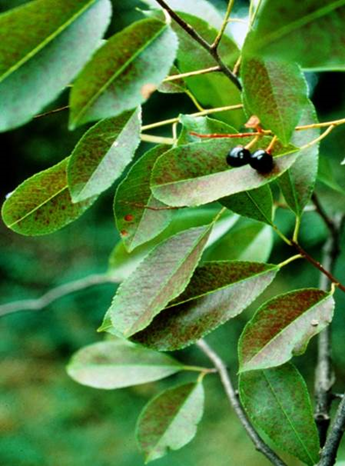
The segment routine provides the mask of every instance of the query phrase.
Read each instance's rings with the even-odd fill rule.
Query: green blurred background
[[[115,391],[99,391],[76,384],[66,375],[65,365],[75,350],[104,338],[95,332],[114,293],[114,285],[107,284],[88,289],[61,299],[43,311],[19,313],[0,318],[0,466],[105,466],[109,465],[140,466],[144,462],[136,446],[134,431],[137,416],[149,399],[163,389],[191,377],[178,375],[161,382]],[[119,239],[112,216],[112,188],[80,220],[59,232],[47,237],[27,238],[13,233],[0,224],[0,304],[16,300],[38,297],[51,288],[92,274],[106,272],[109,254]],[[256,452],[228,405],[217,377],[212,374],[206,378],[206,409],[196,437],[189,446],[156,462],[157,466],[200,466],[265,465],[270,464]],[[36,120],[17,130],[0,135],[3,160],[1,191],[1,200],[27,177],[54,164],[69,154],[85,129],[70,133],[67,129],[67,111]],[[340,73],[307,76],[321,120],[344,117],[345,99],[345,75]],[[246,321],[256,307],[252,308],[211,335],[208,340],[228,362],[231,375],[235,377],[237,369],[236,342]],[[308,264],[297,262],[286,268],[261,300],[277,293],[306,286],[317,286],[319,274]],[[186,96],[154,95],[145,107],[145,122],[165,119],[183,112],[188,113],[196,111]],[[345,129],[338,128],[322,147],[322,178],[332,170],[341,186],[345,187],[344,168],[338,165],[345,155]],[[334,325],[334,354],[337,374],[336,391],[345,391],[345,357],[344,296],[336,293],[337,309]],[[307,213],[303,223],[301,233],[304,245],[318,258],[328,231],[315,213]],[[142,15],[134,8],[140,4],[136,0],[114,1],[114,18],[109,33],[120,29]],[[316,344],[314,340],[305,355],[296,360],[312,391]],[[327,208],[345,209],[345,199],[319,183],[321,199]],[[192,364],[209,364],[194,347],[177,353],[176,357]],[[276,238],[272,262],[286,259],[292,253]],[[277,222],[287,233],[293,226],[293,216],[286,211],[278,211]],[[1,13],[26,1],[0,0]],[[345,281],[344,253],[338,261],[336,276]],[[67,94],[63,94],[51,108],[67,105]],[[242,15],[247,2],[238,1],[236,15]],[[210,2],[224,11],[226,0]],[[299,465],[297,461],[283,454],[289,465]],[[340,457],[345,459],[345,446],[341,448]],[[141,153],[150,146],[142,145]]]

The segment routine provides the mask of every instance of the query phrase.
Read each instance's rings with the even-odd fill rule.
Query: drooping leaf
[[[177,450],[183,447],[193,439],[196,433],[198,424],[202,418],[204,406],[204,390],[201,382],[197,383],[190,383],[169,389],[159,395],[148,403],[139,417],[137,427],[137,438],[140,448],[144,452],[146,463],[162,457],[171,450]]]
[[[181,93],[185,93],[187,89],[187,86],[185,82],[182,78],[181,78],[170,81],[164,82],[160,84],[157,90],[162,93],[171,94]],[[169,73],[169,77],[175,76],[181,74],[181,73],[174,64]]]
[[[205,251],[203,259],[210,261],[217,260],[236,260],[265,262],[269,259],[273,246],[273,230],[268,226],[251,220],[241,219],[232,229],[217,242]]]
[[[210,233],[211,227],[206,226],[187,230],[171,237],[152,250],[144,259],[129,278],[120,285],[109,310],[114,331],[121,336],[129,337],[148,326],[155,316],[173,299],[185,289],[198,263]]]
[[[343,45],[345,38],[345,32],[343,26],[345,18],[345,0],[330,0],[326,2],[322,0],[316,0],[299,2],[298,0],[288,0],[283,3],[272,0],[266,0],[262,5],[254,29],[245,42],[244,53],[265,56],[282,58],[300,63],[304,69],[324,71],[325,70],[345,70],[345,51]]]
[[[108,341],[95,343],[85,347],[75,353],[67,367],[67,371],[70,377],[79,383],[85,385],[100,389],[116,389],[141,384],[158,380],[169,376],[184,369],[184,366],[174,359],[166,355],[134,345],[132,345],[120,340],[121,341]]]
[[[273,221],[273,199],[271,190],[268,184],[254,190],[250,190],[242,193],[232,195],[220,200],[220,203],[234,212],[246,217],[248,217],[271,225]]]
[[[257,188],[269,183],[278,177],[291,166],[296,159],[297,155],[292,153],[298,150],[292,146],[283,148],[279,143],[274,148],[274,168],[269,174],[261,174],[248,165],[237,168],[230,168],[226,162],[226,156],[229,150],[239,144],[246,145],[252,138],[242,138],[238,140],[223,138],[198,143],[193,143],[173,148],[161,156],[156,163],[152,175],[151,186],[155,197],[167,204],[173,206],[195,206],[205,204],[233,194]],[[271,138],[263,137],[260,143],[260,148],[268,146]]]
[[[239,388],[241,401],[253,423],[264,431],[273,442],[308,465],[312,466],[318,463],[320,447],[310,399],[306,385],[301,375],[293,365],[289,363],[277,368],[255,371],[241,374],[239,381]]]
[[[248,113],[257,115],[264,128],[272,130],[284,145],[289,143],[295,127],[299,120],[303,109],[307,102],[307,88],[305,79],[298,65],[294,63],[288,63],[281,61],[270,59],[255,58],[245,58],[241,65],[241,74],[244,90],[245,97],[244,101],[247,108]]]
[[[206,140],[193,135],[189,132],[195,132],[201,134],[214,134],[212,133],[223,134],[229,133],[233,134],[238,132],[237,130],[224,122],[207,117],[194,117],[190,115],[180,115],[179,120],[182,125],[182,129],[178,139],[178,145],[184,145],[193,142],[203,142]]]
[[[183,348],[193,343],[237,315],[245,309],[267,288],[274,279],[279,268],[273,265],[253,262],[241,262],[221,261],[205,263],[197,268],[187,288],[182,294],[169,304],[167,308],[159,314],[147,328],[131,337],[134,341],[161,351],[171,351]]]
[[[177,38],[168,25],[156,19],[144,19],[133,24],[109,39],[95,54],[92,59],[85,67],[78,77],[72,89],[70,101],[71,112],[70,117],[70,128],[73,129],[82,124],[104,118],[116,116],[145,102],[169,72],[175,58],[177,47]]]
[[[290,208],[299,216],[302,214],[304,208],[309,201],[315,185],[318,169],[318,161],[319,145],[315,144],[302,152],[301,157],[298,158],[292,167],[279,178],[279,184],[285,199]],[[314,128],[304,131],[296,131],[293,135],[291,143],[299,147],[309,143],[320,135],[320,128]],[[313,104],[309,101],[303,111],[298,125],[307,125],[317,123],[318,121]]]
[[[16,189],[8,198],[2,206],[2,218],[7,227],[22,235],[35,236],[48,234],[56,231],[80,217],[92,204],[96,200],[93,198],[76,204],[72,202],[68,188],[67,181],[67,167],[69,159],[68,157],[56,165],[33,176],[22,183]]]
[[[110,187],[117,178],[119,178],[123,171],[132,159],[140,141],[141,117],[139,108],[125,113],[118,117],[102,120],[86,132],[73,151],[68,166],[68,183],[72,198],[74,202],[79,202],[101,193]]]
[[[84,65],[98,45],[108,25],[111,13],[111,5],[109,0],[36,0],[0,15],[0,131],[4,131],[21,126],[42,110],[42,108],[55,99],[58,95],[72,80]]]
[[[114,202],[114,210],[117,227],[122,237],[124,244],[129,252],[154,238],[166,228],[172,219],[173,215],[173,211],[153,197],[150,187],[150,180],[152,169],[158,157],[162,155],[170,146],[161,145],[155,147],[139,159],[129,172],[127,176],[118,187]]]
[[[251,320],[246,326],[240,338],[239,345],[240,372],[269,368],[281,365],[290,360],[293,356],[304,353],[310,339],[324,329],[332,321],[334,306],[334,301],[331,294],[317,289],[302,289],[277,296],[262,305]]]

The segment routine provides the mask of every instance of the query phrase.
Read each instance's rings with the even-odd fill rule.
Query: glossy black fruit
[[[226,158],[226,161],[229,166],[234,167],[240,167],[249,163],[250,162],[251,154],[249,150],[244,148],[243,146],[239,146],[232,149],[231,149]]]
[[[256,151],[252,154],[251,155],[249,163],[251,167],[261,173],[269,173],[273,168],[273,157],[269,153],[264,150],[261,149]]]

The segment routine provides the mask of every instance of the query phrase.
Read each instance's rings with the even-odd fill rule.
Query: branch
[[[175,12],[170,8],[164,0],[156,0],[159,5],[164,9],[177,24],[198,43],[212,56],[219,66],[221,70],[240,91],[242,90],[242,86],[239,80],[225,64],[219,56],[217,48],[212,47],[208,42],[204,40],[202,36],[198,34],[196,30],[186,22]]]
[[[345,397],[343,397],[340,403],[336,413],[334,422],[330,433],[328,437],[325,445],[321,453],[321,458],[318,464],[320,466],[333,466],[336,461],[337,453],[342,437],[344,433],[345,423]]]
[[[119,281],[113,276],[105,274],[94,274],[96,275],[91,275],[79,280],[64,284],[49,291],[37,299],[24,300],[0,305],[0,317],[14,313],[24,311],[39,311],[43,309],[53,302],[65,296],[84,289],[97,285],[109,283],[119,283]]]
[[[237,396],[227,371],[226,365],[214,350],[203,340],[200,340],[196,343],[199,348],[213,363],[218,372],[227,397],[231,405],[247,433],[254,444],[257,451],[261,452],[274,466],[287,466],[263,440],[259,435],[247,417],[245,412]]]

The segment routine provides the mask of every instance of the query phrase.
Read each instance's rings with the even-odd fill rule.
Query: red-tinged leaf
[[[90,62],[84,68],[73,85],[70,101],[70,128],[73,129],[82,124],[104,118],[116,116],[145,102],[150,96],[169,72],[175,58],[178,43],[176,36],[167,24],[156,19],[145,19],[132,24],[125,29],[111,37],[94,55]]]
[[[253,169],[249,165],[237,168],[230,168],[226,162],[226,156],[229,150],[240,143],[244,145],[252,140],[251,138],[231,139],[221,138],[201,143],[194,143],[173,148],[161,156],[156,163],[152,176],[151,185],[154,196],[166,204],[173,206],[195,206],[205,204],[233,194],[257,188],[269,183],[280,176],[293,164],[297,156],[294,152],[298,150],[293,146],[283,147],[277,143],[274,152],[274,168],[269,174],[261,174]],[[271,138],[264,137],[254,149],[268,146]]]
[[[279,184],[285,199],[290,208],[294,211],[297,216],[301,216],[304,208],[310,200],[316,181],[318,169],[319,144],[315,144],[304,151],[289,170],[284,173],[279,179]],[[296,131],[291,139],[291,143],[299,147],[309,143],[320,135],[320,128],[314,128],[306,131]],[[298,125],[305,125],[314,124],[318,122],[317,116],[313,104],[309,101],[303,111],[300,119]]]
[[[67,181],[67,167],[69,159],[68,157],[56,165],[33,176],[22,183],[16,189],[8,198],[2,206],[2,218],[7,227],[22,235],[35,236],[48,234],[58,230],[80,217],[92,204],[96,200],[93,198],[76,204],[72,202],[68,188]]]
[[[120,285],[109,310],[114,332],[121,336],[129,337],[148,326],[153,319],[169,302],[180,294],[186,287],[198,263],[211,231],[211,225],[187,230],[171,237],[159,245],[148,254],[129,278]]]
[[[205,263],[197,268],[186,290],[167,307],[164,311],[159,314],[147,328],[133,336],[132,340],[149,347],[163,351],[171,351],[183,348],[195,342],[240,313],[250,305],[273,281],[279,269],[274,265],[250,262],[241,262],[221,261]]]
[[[272,130],[285,145],[289,143],[294,130],[300,118],[303,109],[307,102],[307,87],[305,79],[298,65],[294,63],[288,63],[270,59],[254,58],[245,58],[241,65],[241,75],[243,83],[245,99],[244,100],[248,113],[257,115],[264,128]]]
[[[286,364],[278,368],[247,372],[240,375],[239,388],[241,401],[246,410],[248,415],[256,427],[261,428],[277,446],[287,451],[308,465],[312,466],[318,463],[320,446],[316,426],[313,417],[313,413],[310,399],[306,385],[300,373],[292,364]]]
[[[117,227],[122,237],[124,244],[129,252],[154,238],[166,228],[172,219],[173,211],[153,197],[150,187],[150,179],[152,169],[158,157],[168,150],[168,146],[157,146],[141,157],[131,169],[126,177],[119,186],[117,190],[114,202],[114,210]]]
[[[115,389],[132,386],[155,381],[167,377],[180,371],[184,370],[184,366],[174,359],[163,354],[133,345],[125,341],[120,340],[118,341],[108,341],[92,344],[83,348],[75,353],[68,364],[67,369],[69,376],[80,384],[100,389]]]
[[[149,402],[139,417],[136,431],[138,443],[145,456],[146,463],[162,457],[171,450],[177,450],[183,447],[193,439],[196,433],[198,424],[202,418],[204,406],[204,390],[201,382],[182,385],[165,391]]]
[[[141,111],[140,108],[127,112],[117,117],[101,121],[86,132],[73,151],[68,166],[68,182],[73,201],[78,202],[99,194],[107,190],[122,173],[126,167],[131,161],[140,142],[141,116]]]
[[[240,372],[269,368],[281,365],[290,360],[293,356],[304,353],[310,339],[324,329],[332,321],[334,306],[334,301],[331,294],[317,289],[302,289],[284,294],[269,300],[260,307],[252,319],[246,326],[240,338],[239,345]]]

